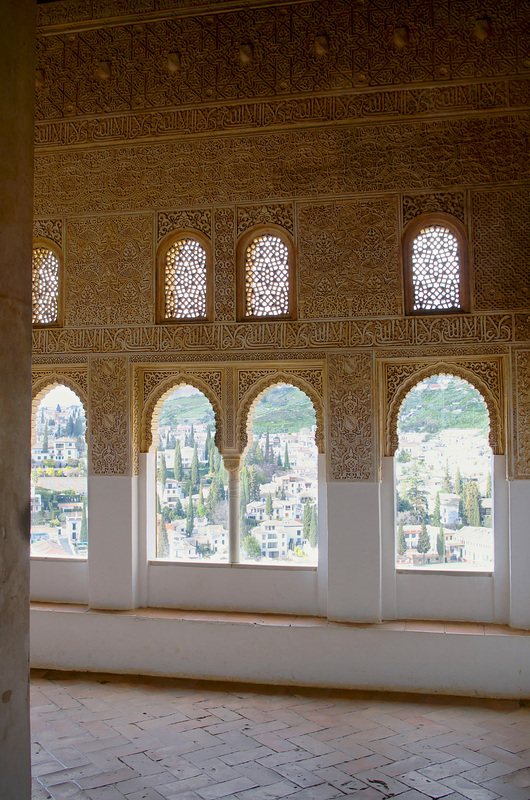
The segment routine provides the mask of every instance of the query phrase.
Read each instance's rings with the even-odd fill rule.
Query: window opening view
[[[157,458],[157,559],[194,561],[199,560],[228,561],[228,510],[227,487],[228,475],[214,441],[215,431],[215,418],[211,403],[199,390],[190,386],[181,386],[169,396],[162,407],[159,418],[159,436]]]
[[[240,476],[240,526],[241,558],[242,562],[279,563],[294,565],[316,565],[318,558],[318,452],[315,443],[316,419],[312,402],[300,389],[282,384],[271,389],[261,397],[254,411],[252,421],[252,442],[248,449]]]
[[[185,238],[177,241],[168,249],[165,259],[165,317],[169,319],[192,319],[206,316],[207,269],[206,264],[206,253],[204,249],[195,239]]]
[[[480,393],[466,381],[450,375],[437,375],[420,382],[408,393],[401,407],[398,422],[399,449],[396,454],[396,507],[397,511],[396,564],[397,568],[492,571],[494,563],[493,539],[492,452],[488,441],[489,419],[486,405]]]
[[[254,239],[246,250],[245,273],[246,303],[246,314],[250,316],[268,316],[289,314],[289,272],[288,249],[284,242],[278,237],[266,233]]]
[[[62,385],[51,389],[41,402],[36,414],[36,440],[31,453],[31,555],[51,557],[86,557],[88,545],[87,474],[87,455],[85,410],[78,396],[66,386]]]
[[[412,245],[412,274],[414,297],[414,310],[448,310],[457,308],[461,305],[460,294],[460,269],[459,246],[457,237],[448,229],[439,225],[433,225],[423,228],[414,239]]]
[[[58,259],[52,250],[44,247],[37,247],[33,250],[32,271],[32,320],[34,324],[48,324],[56,322],[58,317],[59,264]]]

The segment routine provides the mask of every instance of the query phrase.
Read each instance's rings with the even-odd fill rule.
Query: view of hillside
[[[489,423],[488,415],[485,403],[477,391],[468,382],[458,379],[446,380],[447,376],[438,375],[427,379],[416,386],[409,392],[401,408],[399,421],[400,429],[404,432],[418,432],[437,434],[445,428],[474,428],[486,431]]]
[[[268,428],[276,433],[290,434],[299,432],[303,428],[311,428],[315,423],[315,415],[313,406],[309,398],[304,393],[292,386],[280,386],[272,388],[260,401],[253,416],[253,429],[254,435],[261,436]]]
[[[160,415],[160,425],[169,425],[175,429],[179,424],[190,423],[196,424],[201,423],[213,426],[215,422],[213,410],[209,401],[202,393],[184,395],[182,390],[180,390],[164,402]]]

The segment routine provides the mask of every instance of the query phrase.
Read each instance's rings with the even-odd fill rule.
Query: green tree
[[[204,461],[209,463],[210,459],[210,454],[212,442],[211,429],[210,425],[208,425],[206,435],[204,453]]]
[[[261,560],[261,548],[259,542],[254,535],[248,533],[244,538],[242,544],[242,549],[246,554],[248,558],[256,560]]]
[[[491,472],[488,472],[487,477],[486,486],[485,497],[487,498],[491,498],[492,496],[492,483]]]
[[[305,539],[309,539],[309,535],[311,515],[311,507],[308,499],[304,504],[303,516],[302,521],[303,519],[303,536]]]
[[[181,519],[185,518],[186,514],[185,513],[180,499],[178,497],[175,502],[175,506],[173,510],[173,518],[176,519]]]
[[[481,513],[481,507],[479,489],[476,481],[472,480],[468,482],[465,511],[468,526],[480,527]]]
[[[159,454],[159,461],[158,480],[162,485],[163,488],[167,479],[167,471],[164,451]]]
[[[190,486],[186,516],[186,536],[189,537],[192,535],[194,523],[194,510],[192,496],[192,490]]]
[[[444,474],[441,487],[441,491],[444,493],[451,493],[453,490],[453,486],[448,466],[446,463],[446,468]]]
[[[49,445],[48,442],[48,422],[46,422],[45,425],[43,437],[42,448],[42,452],[47,454]]]
[[[454,490],[455,494],[460,495],[462,494],[463,490],[463,483],[459,467],[457,467],[455,477]]]
[[[199,499],[197,509],[197,518],[204,518],[207,514],[207,510],[204,503],[203,494],[203,487],[201,482],[199,492]]]
[[[169,544],[167,532],[166,521],[161,517],[160,519],[157,536],[157,558],[167,558],[169,555]]]
[[[267,463],[271,460],[270,443],[269,425],[268,427],[267,425],[266,436],[265,447],[265,451],[264,458]]]
[[[284,468],[286,471],[291,469],[291,467],[289,459],[288,446],[286,442],[285,446],[284,457]]]
[[[403,522],[401,518],[398,525],[397,542],[397,554],[401,556],[405,555],[407,551],[407,546],[404,531]]]
[[[418,553],[424,554],[428,552],[430,548],[430,538],[427,531],[426,523],[424,521],[422,524],[420,535],[418,539],[417,548]]]
[[[311,547],[317,547],[318,541],[318,518],[316,505],[313,504],[311,508],[311,515],[308,540]]]
[[[181,452],[180,443],[177,439],[175,443],[174,464],[174,476],[176,481],[182,481],[184,476],[183,469]]]
[[[440,557],[444,557],[445,553],[445,538],[442,525],[439,525],[439,531],[437,537],[437,552]]]
[[[277,461],[277,465],[279,468],[283,468],[283,466],[281,456],[282,455],[278,454]]]
[[[266,499],[265,508],[265,514],[270,516],[268,517],[272,517],[273,513],[273,503],[272,496],[269,492]]]
[[[247,467],[242,467],[240,474],[240,509],[242,513],[246,513],[246,507],[250,501],[249,482],[249,472]]]
[[[86,499],[83,499],[82,514],[80,536],[79,542],[86,543],[88,539],[87,534],[88,533],[87,526],[87,506]]]
[[[259,501],[260,497],[260,486],[258,476],[256,469],[254,465],[252,465],[249,471],[249,494],[250,500],[248,502]]]
[[[434,509],[432,517],[432,525],[440,525],[441,518],[440,515],[440,495],[437,491],[435,502]]]
[[[199,470],[197,449],[197,445],[195,442],[191,465],[190,477],[191,485],[194,492],[198,486],[199,478]]]
[[[409,470],[404,477],[405,496],[409,503],[413,513],[418,521],[424,520],[428,517],[427,494],[425,487],[426,482],[418,461],[414,461]]]
[[[189,446],[191,447],[195,445],[195,438],[194,427],[193,422],[191,425],[189,439]]]

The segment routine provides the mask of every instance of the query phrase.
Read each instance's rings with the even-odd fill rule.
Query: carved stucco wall
[[[171,376],[217,376],[212,392],[217,401],[222,449],[234,453],[242,446],[243,419],[266,375],[297,375],[322,408],[329,477],[335,480],[376,480],[382,438],[390,433],[388,418],[376,416],[389,389],[376,362],[397,360],[414,371],[425,358],[486,365],[512,354],[512,383],[499,383],[499,441],[504,439],[504,417],[513,410],[513,434],[507,440],[513,476],[529,477],[527,361],[530,343],[530,270],[527,266],[529,69],[519,5],[502,0],[484,14],[468,4],[428,1],[410,13],[398,3],[304,2],[222,8],[202,0],[68,0],[41,5],[36,78],[35,237],[51,239],[64,253],[65,327],[34,329],[34,363],[43,376],[82,362],[89,377],[86,388],[94,473],[124,475],[136,470],[138,451],[145,446],[150,403]],[[420,214],[438,211],[454,214],[469,231],[472,266],[472,314],[404,318],[400,244],[403,227]],[[281,225],[294,237],[298,275],[298,321],[236,323],[236,252],[238,236],[261,224]],[[214,322],[155,325],[155,254],[162,238],[178,228],[195,229],[211,239],[214,265]]]

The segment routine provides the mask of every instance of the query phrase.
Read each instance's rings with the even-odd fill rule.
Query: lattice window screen
[[[422,229],[414,239],[412,246],[412,277],[414,296],[414,310],[445,310],[458,308],[461,302],[460,297],[460,269],[459,246],[457,237],[448,229],[439,225],[432,225]]]
[[[206,316],[207,271],[206,261],[207,259],[205,250],[195,239],[185,238],[177,241],[168,249],[165,259],[165,299],[164,314],[167,319],[198,318]]]
[[[246,249],[245,272],[246,304],[246,314],[250,316],[267,316],[280,315],[289,313],[289,273],[288,248],[280,238],[269,234],[264,234],[254,239]]]
[[[33,323],[40,324],[48,324],[57,322],[58,314],[59,270],[59,261],[53,251],[43,247],[38,247],[33,250],[32,273],[32,293]]]

